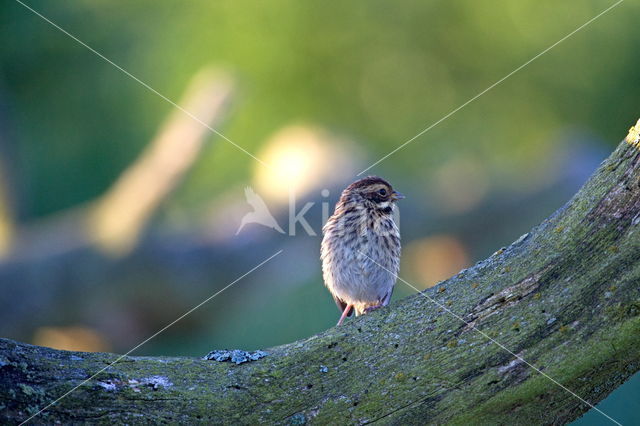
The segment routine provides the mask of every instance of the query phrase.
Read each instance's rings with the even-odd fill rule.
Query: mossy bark
[[[570,202],[514,244],[431,289],[302,341],[268,349],[267,357],[240,365],[189,358],[125,357],[37,416],[37,422],[208,423],[398,423],[564,424],[590,409],[576,395],[595,405],[640,368],[640,152],[635,144],[623,142]],[[119,358],[113,354],[64,352],[0,339],[0,422],[21,422]]]

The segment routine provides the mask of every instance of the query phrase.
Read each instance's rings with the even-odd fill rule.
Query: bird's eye
[[[386,189],[383,188],[379,190],[378,193],[383,196],[385,196],[387,193]]]

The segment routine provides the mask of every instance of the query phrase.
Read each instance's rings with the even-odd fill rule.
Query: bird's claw
[[[364,312],[365,314],[380,308],[383,306],[381,305],[374,305],[376,306],[372,306],[365,308]]]

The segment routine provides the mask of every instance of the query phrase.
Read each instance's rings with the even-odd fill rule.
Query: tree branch
[[[376,421],[399,423],[490,423],[499,424],[562,423],[575,419],[590,408],[581,398],[594,405],[640,369],[640,226],[640,152],[634,138],[622,143],[570,202],[515,243],[435,287],[309,339],[266,350],[267,357],[241,364],[189,358],[125,357],[39,415],[38,422],[143,422],[288,423],[370,423]],[[78,353],[52,350],[2,339],[0,343],[0,417],[3,422],[21,422],[119,358],[107,353]]]

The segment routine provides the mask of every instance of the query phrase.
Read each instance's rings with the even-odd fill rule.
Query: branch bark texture
[[[636,143],[624,141],[570,202],[511,246],[429,290],[305,340],[265,350],[268,356],[244,363],[187,358],[125,357],[37,416],[37,422],[105,422],[273,423],[290,424],[317,423],[429,423],[554,424],[572,421],[590,408],[580,398],[595,405],[640,368],[640,153]],[[19,423],[117,359],[115,354],[58,351],[0,339],[0,422]],[[527,362],[554,380],[542,375]]]

